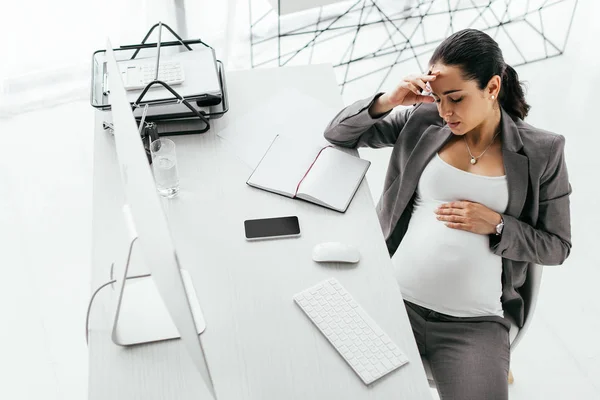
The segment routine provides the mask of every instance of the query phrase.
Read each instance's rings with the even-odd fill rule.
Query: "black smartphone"
[[[269,239],[300,236],[300,230],[299,221],[297,216],[286,216],[273,218],[248,220],[244,221],[246,240],[252,240]]]

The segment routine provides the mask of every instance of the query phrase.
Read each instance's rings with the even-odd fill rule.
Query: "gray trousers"
[[[510,358],[509,332],[510,322],[498,316],[462,318],[442,314],[406,301],[405,305],[420,354],[428,359],[441,400],[508,400],[508,377]]]

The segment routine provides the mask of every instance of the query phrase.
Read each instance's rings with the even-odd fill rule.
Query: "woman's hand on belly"
[[[446,226],[454,229],[458,229],[482,235],[487,235],[496,233],[496,227],[501,221],[501,215],[495,211],[490,209],[482,204],[465,200],[441,204],[435,211],[438,220],[445,222]]]

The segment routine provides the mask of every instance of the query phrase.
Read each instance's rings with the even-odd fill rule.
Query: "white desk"
[[[208,327],[201,336],[219,400],[232,399],[288,400],[293,399],[430,399],[431,395],[397,285],[391,273],[391,265],[366,181],[362,185],[346,213],[342,214],[307,203],[286,198],[249,187],[245,182],[251,171],[224,147],[216,133],[237,116],[255,108],[257,99],[283,87],[290,87],[319,98],[326,104],[342,108],[342,102],[331,66],[310,66],[229,72],[230,111],[205,134],[172,137],[177,145],[181,190],[179,196],[164,203],[181,264],[191,272]],[[110,338],[113,314],[110,305],[117,293],[107,287],[96,298],[91,317],[89,387],[90,399],[195,399],[200,377],[179,340],[123,349],[113,344]],[[328,277],[336,277],[409,357],[410,363],[367,388],[292,300],[292,295]],[[97,287],[109,279],[110,264],[124,245],[125,230],[121,211],[123,196],[112,136],[100,128],[105,115],[98,111],[95,136],[92,287]],[[243,231],[243,219],[298,214],[302,231],[302,238],[259,242],[246,242]],[[357,244],[363,257],[357,267],[321,266],[310,259],[314,244],[333,240]],[[305,116],[294,116],[291,109],[290,120],[300,123]]]

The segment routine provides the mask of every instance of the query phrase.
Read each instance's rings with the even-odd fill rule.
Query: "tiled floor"
[[[0,212],[0,240],[3,257],[0,302],[3,323],[0,332],[0,398],[15,399],[81,400],[87,397],[87,353],[84,337],[84,320],[89,291],[91,243],[91,197],[93,113],[86,101],[69,104],[0,121],[0,134],[4,147],[0,161],[0,207],[11,212]],[[567,139],[567,160],[573,187],[572,204],[573,253],[563,266],[546,268],[534,323],[511,359],[516,382],[510,388],[511,399],[600,399],[600,342],[596,338],[600,329],[600,301],[596,295],[596,283],[600,278],[600,256],[594,250],[599,237],[600,215],[597,210],[600,194],[596,172],[600,170],[600,144],[595,113],[596,88],[600,86],[600,57],[596,40],[600,35],[600,25],[594,20],[600,13],[600,2],[582,1],[579,5],[566,54],[561,57],[519,68],[520,77],[529,82],[528,100],[533,107],[529,123],[565,135]],[[365,150],[363,156],[373,161],[368,177],[375,198],[379,197],[389,152]],[[242,28],[232,35],[230,66],[244,69],[248,64],[247,33]],[[240,1],[235,20],[237,26],[247,26],[246,1]],[[49,127],[37,122],[60,120],[62,125]],[[356,93],[344,95],[347,103],[360,95]],[[325,58],[318,59],[316,53],[313,62],[328,62]],[[412,71],[397,71],[397,77]]]

